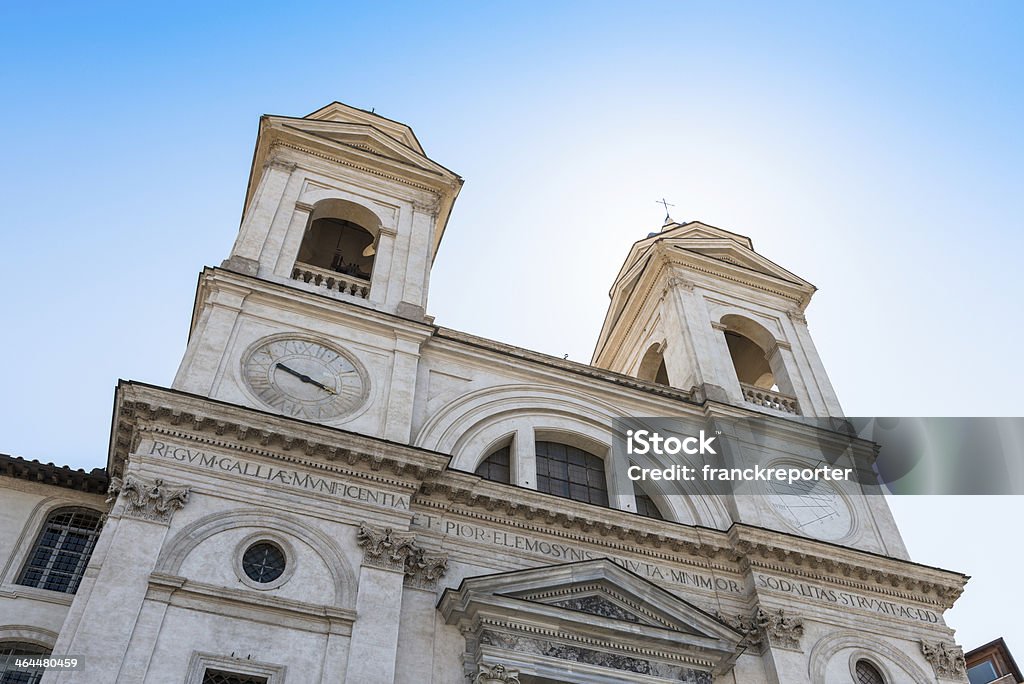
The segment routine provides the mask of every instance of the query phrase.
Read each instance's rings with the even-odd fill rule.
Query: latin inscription
[[[275,484],[321,493],[389,508],[409,511],[410,503],[409,496],[371,489],[355,484],[285,468],[276,468],[268,465],[249,462],[227,456],[212,454],[154,440],[150,448],[149,454],[222,472]]]
[[[866,597],[844,591],[762,574],[755,574],[757,588],[795,595],[811,600],[843,607],[854,608],[899,618],[935,624],[939,622],[939,616],[930,610],[904,605],[882,599]]]
[[[602,550],[594,550],[572,544],[548,541],[512,532],[455,521],[424,513],[416,513],[412,525],[482,544],[492,545],[519,552],[543,556],[561,562],[573,562],[606,558],[626,569],[652,580],[711,591],[740,594],[743,590],[737,581],[692,571],[669,567],[662,564],[619,557]]]

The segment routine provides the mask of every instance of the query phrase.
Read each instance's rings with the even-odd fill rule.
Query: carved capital
[[[413,206],[414,212],[423,213],[434,215],[438,212],[439,206],[439,202],[437,197],[432,197],[426,201],[414,201]]]
[[[357,542],[364,550],[364,563],[371,566],[392,570],[404,570],[408,557],[418,550],[415,544],[415,537],[411,535],[398,535],[390,528],[380,530],[361,523],[357,536]]]
[[[162,479],[149,480],[129,474],[123,479],[115,477],[111,479],[107,502],[112,504],[123,497],[124,502],[122,511],[123,515],[167,524],[175,511],[183,507],[189,501],[190,487],[175,487],[165,484]]]
[[[430,590],[434,590],[439,579],[448,571],[448,554],[427,552],[417,546],[413,553],[406,558],[405,567],[405,584],[412,587]]]
[[[759,607],[755,615],[758,627],[766,637],[770,645],[792,650],[801,650],[800,643],[804,628],[801,619],[786,615],[782,609],[775,611],[766,611]]]
[[[954,644],[948,644],[944,642],[929,642],[921,641],[921,650],[925,658],[931,665],[937,677],[963,681],[966,675],[966,664],[963,650]]]
[[[404,572],[406,584],[413,587],[432,590],[436,588],[437,582],[448,570],[448,554],[428,552],[418,545],[414,534],[403,535],[395,533],[392,528],[380,529],[361,523],[357,536],[357,542],[364,550],[364,563],[370,566]]]
[[[509,669],[501,664],[496,664],[489,667],[485,665],[480,665],[478,673],[474,679],[472,680],[473,684],[521,684],[518,677],[519,671]]]
[[[726,615],[716,612],[716,618],[743,636],[742,645],[761,651],[770,646],[800,651],[800,640],[803,634],[802,620],[785,614],[783,610],[767,611],[759,607],[750,615]]]
[[[715,616],[721,622],[742,635],[743,639],[740,645],[757,651],[761,650],[765,643],[765,636],[763,632],[759,627],[756,616],[744,615],[728,615],[716,612]]]
[[[797,309],[792,309],[787,311],[787,315],[792,322],[804,325],[808,324],[806,318],[802,312]]]
[[[264,167],[265,170],[279,170],[289,174],[297,168],[297,164],[285,160],[280,157],[275,155],[266,160]]]
[[[696,285],[691,281],[682,277],[675,276],[668,279],[666,290],[678,287],[690,292],[694,291]]]

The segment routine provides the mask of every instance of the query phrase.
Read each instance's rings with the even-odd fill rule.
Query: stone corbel
[[[472,684],[520,684],[519,676],[519,671],[510,669],[499,663],[491,666],[481,664],[476,677],[472,680]]]
[[[966,674],[966,664],[963,650],[954,644],[948,644],[944,642],[930,642],[921,641],[921,652],[934,670],[936,677],[950,679],[957,681],[964,681]]]
[[[126,516],[168,524],[173,513],[183,507],[189,501],[190,487],[173,487],[164,483],[162,479],[149,480],[129,474],[124,479],[113,477],[108,488],[107,503],[113,504],[123,496],[124,500],[122,511]]]

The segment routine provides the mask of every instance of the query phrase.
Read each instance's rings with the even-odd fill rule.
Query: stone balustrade
[[[782,412],[797,415],[801,415],[797,399],[791,396],[775,391],[763,389],[741,383],[741,386],[745,400],[749,403]]]
[[[307,283],[335,292],[346,294],[360,298],[367,298],[371,282],[360,277],[344,274],[302,263],[296,263],[292,273],[292,279]]]

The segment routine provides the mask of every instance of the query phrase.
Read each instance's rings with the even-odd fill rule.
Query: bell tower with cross
[[[816,287],[757,253],[747,237],[697,221],[678,223],[668,215],[669,202],[661,200],[667,217],[661,230],[634,244],[610,291],[611,301],[593,357],[593,365],[682,389],[694,389],[697,397],[749,407],[775,414],[818,416],[842,416],[840,404],[812,340],[804,313]]]

